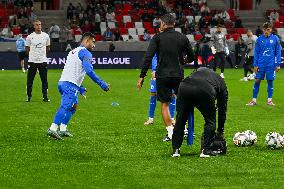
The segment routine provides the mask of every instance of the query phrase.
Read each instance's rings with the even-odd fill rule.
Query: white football
[[[246,146],[250,145],[249,138],[249,137],[246,133],[242,132],[237,132],[234,136],[233,141],[236,146]]]
[[[250,130],[247,130],[243,133],[246,133],[248,135],[248,139],[250,143],[250,145],[254,145],[257,141],[257,136],[255,132]]]
[[[270,132],[266,135],[265,139],[265,142],[269,148],[273,149],[277,149],[283,147],[284,143],[283,136],[282,137],[279,133],[275,132]]]

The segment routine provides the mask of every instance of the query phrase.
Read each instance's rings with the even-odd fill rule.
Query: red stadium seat
[[[124,10],[128,10],[128,11],[133,9],[132,5],[130,4],[124,4]]]
[[[115,15],[115,20],[118,22],[122,22],[123,17],[120,15]]]
[[[125,25],[126,28],[134,28],[134,26],[133,22],[127,22]]]
[[[21,31],[19,27],[15,27],[12,29],[13,35],[18,35],[22,32]]]
[[[195,41],[199,41],[202,37],[202,35],[200,34],[196,34],[194,37]]]
[[[139,35],[139,39],[140,41],[144,41],[144,36],[143,35]]]
[[[236,33],[230,36],[235,40],[233,41],[238,41],[238,40],[240,36],[238,33]]]
[[[128,29],[126,28],[119,28],[119,31],[121,35],[125,35],[128,34]]]
[[[145,28],[147,29],[149,34],[155,34],[156,33],[154,28],[150,27],[152,28]]]
[[[282,26],[281,22],[275,22],[273,26],[275,28],[281,28]]]
[[[191,12],[190,11],[189,9],[185,9],[184,8],[183,13],[185,16],[189,16]]]
[[[134,22],[140,22],[141,20],[141,19],[140,15],[136,14],[134,14],[131,16],[131,20]]]
[[[227,33],[226,38],[228,41],[231,37],[231,35],[229,34],[228,35]]]
[[[143,22],[144,26],[144,28],[152,28],[152,23],[150,22]]]
[[[103,36],[101,35],[95,35],[95,40],[98,41],[102,41],[103,40]]]
[[[235,28],[236,33],[241,34],[246,34],[246,30],[243,28]]]

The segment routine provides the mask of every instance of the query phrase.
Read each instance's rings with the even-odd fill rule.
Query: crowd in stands
[[[65,36],[73,36],[74,40],[78,41],[83,32],[91,32],[96,34],[97,40],[110,41],[122,40],[125,41],[146,41],[150,40],[153,35],[158,32],[159,24],[160,24],[159,17],[166,13],[172,14],[176,19],[176,30],[188,35],[195,40],[196,34],[199,39],[201,34],[210,33],[210,29],[215,27],[216,25],[221,24],[226,28],[230,30],[229,34],[235,34],[238,32],[233,28],[243,28],[241,20],[232,9],[226,10],[211,10],[207,5],[206,0],[151,0],[143,1],[139,0],[123,1],[115,1],[103,0],[99,1],[89,0],[86,3],[86,8],[81,4],[74,5],[70,3],[67,9],[67,18],[69,21],[69,26],[64,27]],[[242,30],[241,34],[245,34],[245,30]]]

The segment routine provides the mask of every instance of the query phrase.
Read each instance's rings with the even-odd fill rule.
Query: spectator
[[[144,36],[143,37],[144,41],[150,41],[151,39],[151,37],[146,28],[144,31]]]
[[[138,0],[136,0],[134,4],[133,3],[133,8],[137,10],[141,9],[140,8],[140,4]]]
[[[240,19],[238,15],[235,22],[235,28],[243,28],[241,19]]]
[[[233,10],[239,10],[239,4],[240,4],[239,0],[232,0],[231,3],[232,1],[232,6]]]
[[[49,31],[49,35],[51,39],[51,42],[59,42],[60,33],[60,29],[59,26],[54,23],[53,23]]]
[[[258,38],[261,34],[262,35],[263,32],[260,28],[260,26],[257,26],[256,35]]]
[[[277,21],[278,23],[279,19],[279,13],[274,9],[270,14],[270,20],[271,24],[275,23],[272,21]]]
[[[113,41],[113,34],[110,29],[111,28],[107,27],[105,32],[103,34],[103,40],[106,41]]]
[[[17,18],[20,19],[24,18],[28,18],[28,16],[22,7],[17,15]]]
[[[69,3],[69,5],[67,9],[67,19],[71,20],[72,18],[73,20],[73,12],[75,9],[75,7],[71,4],[73,3]]]
[[[13,28],[14,26],[18,26],[19,25],[18,22],[17,15],[13,15],[15,16],[10,16],[8,22],[8,26],[9,28]]]
[[[114,32],[113,37],[114,35],[114,41],[123,41],[123,39],[118,29],[117,28]]]
[[[153,26],[156,30],[157,29],[160,27],[160,22],[161,22],[159,18],[157,17],[156,16],[153,20]]]
[[[203,16],[204,17],[209,15],[210,14],[210,10],[208,6],[207,7],[207,3],[204,3],[200,10],[201,14],[201,16]]]
[[[111,42],[109,45],[109,52],[114,52],[115,50],[115,45]]]
[[[245,44],[243,39],[241,36],[238,40],[238,42],[239,43],[235,44],[235,57],[236,63],[235,61],[236,67],[239,67],[239,65],[243,65],[243,64],[245,60],[245,56],[247,48],[246,44]]]
[[[151,22],[152,21],[152,17],[153,16],[149,15],[148,10],[145,10],[141,17],[142,21],[145,22]]]
[[[65,38],[68,43],[71,42],[75,41],[74,40],[74,36],[73,36],[71,28],[67,27],[64,26],[63,28],[63,32],[66,38]]]
[[[225,22],[229,20],[230,20],[230,16],[226,10],[224,10],[221,14],[222,18]]]
[[[81,29],[78,25],[76,26],[72,29],[72,33],[75,39],[75,42],[80,42],[82,37],[82,30]]]
[[[116,22],[115,18],[115,14],[110,8],[106,14],[106,21],[109,22]]]
[[[87,19],[86,21],[85,19],[85,23],[81,26],[82,33],[91,32],[92,28],[92,26]]]

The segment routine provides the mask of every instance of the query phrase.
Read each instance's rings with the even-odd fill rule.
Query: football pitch
[[[284,188],[284,150],[271,150],[267,148],[264,142],[265,135],[272,130],[284,134],[284,70],[280,70],[274,85],[274,99],[275,107],[266,106],[266,81],[261,84],[257,107],[246,107],[245,105],[251,98],[253,82],[239,82],[244,70],[227,69],[225,74],[229,95],[227,120],[225,126],[225,134],[228,145],[228,155],[203,159],[199,158],[200,148],[200,139],[204,122],[199,112],[195,111],[195,131],[196,137],[193,146],[186,146],[186,140],[181,148],[181,158],[175,158],[169,157],[172,151],[171,143],[161,142],[166,132],[162,122],[159,103],[157,104],[155,122],[152,126],[143,126],[148,114],[150,71],[140,93],[135,89],[140,70],[95,70],[102,79],[111,84],[111,90],[105,93],[86,76],[83,84],[88,90],[86,99],[79,97],[79,108],[69,124],[69,128],[74,136],[63,141],[56,141],[47,137],[46,132],[60,103],[60,96],[57,90],[57,84],[62,70],[49,70],[48,74],[50,103],[42,103],[41,92],[41,83],[38,73],[35,79],[33,90],[33,97],[30,103],[25,102],[25,91],[26,75],[18,71],[0,71],[0,84],[1,88],[0,107],[0,188],[165,188]],[[244,131],[249,129],[257,133],[258,141],[255,146],[247,147],[237,147],[232,143],[232,138],[237,131]],[[193,70],[185,70],[186,76]],[[117,102],[119,106],[112,106],[112,102]]]

